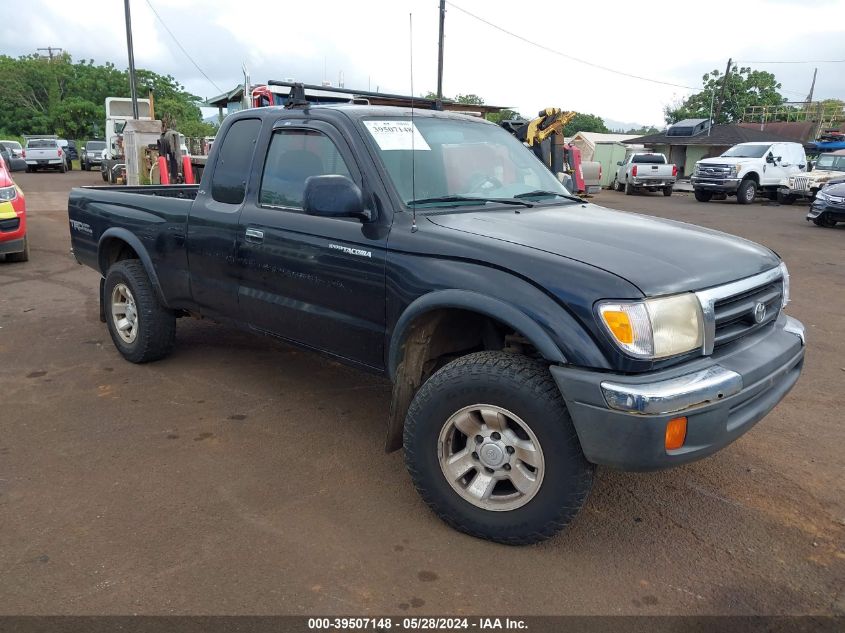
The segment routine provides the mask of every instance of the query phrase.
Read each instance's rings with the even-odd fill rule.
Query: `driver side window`
[[[291,129],[275,132],[271,141],[264,167],[258,201],[261,205],[301,211],[303,207],[303,195],[306,181],[310,176],[337,175],[352,177],[343,158],[335,145],[325,134],[315,130]]]

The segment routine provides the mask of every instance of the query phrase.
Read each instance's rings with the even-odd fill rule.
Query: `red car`
[[[26,232],[26,208],[24,194],[15,184],[5,166],[0,163],[0,255],[5,255],[6,262],[24,262],[29,260],[29,250]]]

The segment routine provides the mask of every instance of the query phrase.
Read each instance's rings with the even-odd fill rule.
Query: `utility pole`
[[[445,7],[445,0],[440,0],[439,9],[439,33],[438,56],[438,67],[437,90],[435,105],[435,109],[439,110],[443,110],[443,96],[442,89],[443,69],[444,47],[444,28],[446,8]]]
[[[729,73],[730,73],[732,62],[732,58],[729,58],[726,67],[725,73],[723,77],[718,104],[716,109],[714,121],[717,121],[720,115],[722,108],[724,100],[724,95]]]
[[[814,87],[816,82],[818,68],[815,68],[811,85],[810,91],[806,99],[807,104],[811,104],[813,100],[814,91]]]
[[[130,93],[132,103],[133,119],[139,119],[139,113],[136,86],[134,55],[132,36],[130,5],[130,0],[124,0],[125,12],[126,34],[127,40],[129,71]]]
[[[48,46],[43,48],[36,48],[40,55],[40,51],[47,51],[50,62],[52,62],[54,57],[54,53],[58,54],[63,52],[62,48]]]

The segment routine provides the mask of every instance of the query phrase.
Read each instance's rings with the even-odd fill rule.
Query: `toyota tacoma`
[[[789,275],[778,254],[750,241],[679,222],[606,209],[572,196],[535,156],[504,129],[482,120],[453,113],[347,104],[257,108],[232,114],[223,123],[199,186],[79,187],[69,195],[69,227],[75,259],[99,271],[101,316],[119,353],[134,364],[160,359],[173,350],[177,318],[188,315],[231,323],[387,376],[394,386],[386,427],[386,450],[404,449],[406,465],[420,496],[447,524],[473,535],[509,544],[532,543],[554,535],[576,515],[590,491],[596,464],[635,472],[672,467],[705,457],[733,442],[767,414],[797,382],[804,359],[803,325],[783,312],[789,298]]]

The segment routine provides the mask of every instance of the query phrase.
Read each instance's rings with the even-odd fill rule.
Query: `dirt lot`
[[[602,470],[584,511],[569,529],[550,542],[524,549],[494,545],[452,531],[431,514],[415,494],[399,453],[385,455],[381,449],[390,389],[386,382],[275,342],[204,322],[180,320],[175,353],[163,362],[138,367],[120,359],[97,315],[97,273],[77,265],[70,255],[65,196],[72,185],[100,183],[98,173],[17,175],[28,196],[32,253],[29,264],[0,264],[0,517],[0,613],[59,614],[141,613],[364,614],[765,614],[845,612],[845,514],[843,398],[845,379],[845,229],[819,229],[805,222],[803,206],[699,204],[688,194],[633,196],[604,192],[594,199],[601,204],[675,218],[738,234],[772,247],[789,262],[793,285],[792,314],[805,322],[809,337],[806,370],[797,387],[771,415],[731,447],[702,462],[668,472],[635,475]]]

